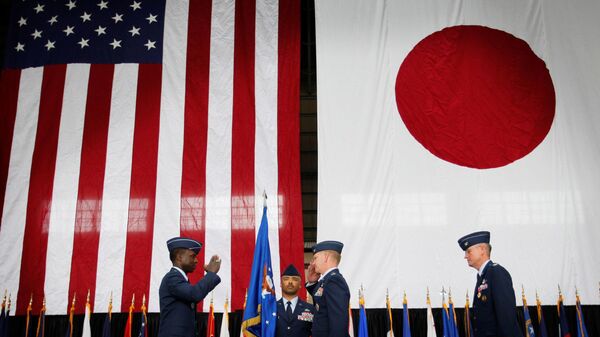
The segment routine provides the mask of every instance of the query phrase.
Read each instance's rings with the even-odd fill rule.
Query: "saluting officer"
[[[466,235],[458,240],[459,245],[465,252],[464,257],[467,261],[469,266],[477,270],[478,272],[473,302],[473,322],[474,336],[522,337],[522,333],[517,322],[516,313],[516,301],[511,277],[508,271],[500,265],[490,260],[491,249],[490,240],[490,231],[480,231]]]
[[[313,321],[312,333],[312,337],[348,337],[349,313],[349,308],[350,294],[348,286],[344,278],[339,271],[338,266],[340,262],[343,243],[336,241],[324,241],[316,244],[313,248],[314,255],[308,270],[308,278],[307,289],[312,295],[316,311]]]
[[[187,274],[194,271],[198,262],[196,257],[203,245],[199,242],[190,238],[176,237],[167,241],[167,245],[173,266],[163,278],[159,288],[160,318],[158,337],[165,337],[179,336],[192,337],[196,335],[196,326],[195,322],[196,312],[196,304],[201,300],[221,282],[220,278],[217,274],[220,268],[221,260],[217,255],[212,256],[209,263],[203,267],[207,274],[196,284],[190,284]]]
[[[276,337],[307,337],[311,336],[312,323],[315,310],[312,305],[302,300],[298,296],[298,292],[301,286],[301,278],[300,273],[291,263],[284,271],[281,278],[282,294],[282,298],[277,301],[277,320]]]

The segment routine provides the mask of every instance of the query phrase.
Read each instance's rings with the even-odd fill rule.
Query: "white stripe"
[[[256,5],[255,58],[255,98],[256,106],[255,119],[256,123],[255,132],[255,211],[256,221],[255,232],[258,233],[262,215],[263,205],[262,191],[266,191],[268,197],[267,202],[268,209],[267,213],[269,228],[269,240],[273,272],[274,285],[279,286],[280,269],[279,262],[279,237],[278,233],[279,217],[277,147],[277,100],[278,62],[278,0],[257,0]]]
[[[104,185],[100,237],[99,241],[94,312],[106,312],[111,291],[113,295],[113,307],[118,309],[121,305],[126,240],[129,204],[133,140],[134,132],[138,69],[138,64],[123,64],[115,66],[112,92],[112,96],[107,143],[107,152]]]
[[[31,168],[38,120],[40,98],[43,73],[43,68],[33,68],[21,70],[18,98],[10,160],[9,163],[7,181],[0,232],[0,285],[17,295],[18,290],[25,225]],[[17,305],[15,295],[13,305]]]
[[[184,121],[186,65],[186,49],[188,25],[188,3],[183,1],[166,1],[161,98],[156,191],[155,204],[155,212],[149,302],[148,311],[153,312],[159,312],[158,290],[163,276],[170,268],[171,264],[166,246],[167,240],[180,234],[180,206]]]
[[[74,229],[77,201],[83,131],[90,66],[89,64],[75,64],[67,66],[58,141],[48,233],[48,240],[44,289],[46,299],[47,315],[66,314],[69,301],[69,286],[73,245]]]
[[[231,294],[231,176],[232,126],[233,88],[233,61],[235,4],[233,0],[213,2],[211,26],[209,88],[208,122],[206,172],[206,198],[205,255],[208,260],[214,253],[221,257],[222,262],[219,274],[222,282],[214,291],[214,298],[225,298],[227,294]],[[204,301],[204,311],[209,311],[209,301]]]

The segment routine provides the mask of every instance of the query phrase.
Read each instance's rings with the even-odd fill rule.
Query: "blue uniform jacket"
[[[220,277],[215,273],[208,272],[197,284],[191,285],[177,269],[173,268],[163,277],[159,290],[160,306],[160,320],[158,337],[174,337],[176,336],[195,337],[195,325],[196,303],[200,301],[221,282]]]
[[[349,337],[348,329],[349,321],[349,308],[350,294],[348,286],[344,278],[337,268],[328,273],[322,280],[315,284],[306,287],[312,295],[316,311],[313,321],[312,337]]]
[[[473,328],[475,337],[493,336],[504,337],[522,337],[522,333],[517,321],[516,310],[516,301],[511,277],[508,271],[498,264],[489,261],[482,273],[478,278],[474,293],[473,306]]]
[[[307,337],[311,336],[312,323],[315,311],[314,307],[310,304],[299,299],[294,310],[291,318],[290,319],[286,313],[286,308],[283,299],[277,300],[277,318],[276,337]]]

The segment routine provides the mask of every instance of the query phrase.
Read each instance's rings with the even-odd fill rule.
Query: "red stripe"
[[[20,70],[10,70],[6,69],[1,71],[0,80],[0,101],[3,107],[0,114],[0,220],[3,213],[4,202],[10,158],[12,142],[17,106],[18,95],[20,80]],[[0,229],[2,225],[0,222]]]
[[[255,11],[256,5],[254,0],[236,2],[235,11],[233,97],[232,142],[231,219],[232,223],[231,240],[231,255],[232,261],[235,265],[232,269],[231,285],[247,285],[249,282],[255,238],[255,211],[254,196],[255,192],[254,171],[255,137],[255,21]],[[242,309],[244,298],[244,291],[243,287],[233,286],[232,291],[232,310]]]
[[[300,61],[300,0],[279,1],[278,53],[278,185],[280,200],[279,240],[280,264],[282,271],[288,264],[293,264],[302,271],[304,267],[302,210],[300,180],[299,106]],[[304,282],[304,273],[301,273],[302,285]],[[301,297],[305,298],[305,292],[300,291]]]
[[[79,183],[75,223],[69,294],[75,293],[84,296],[90,289],[90,303],[93,308],[96,281],[97,261],[101,219],[104,178],[112,88],[114,65],[91,65],[88,86],[80,168]],[[85,312],[85,306],[76,306],[76,313],[80,314]]]
[[[204,243],[205,239],[205,208],[207,139],[210,51],[211,18],[212,2],[208,0],[190,2],[189,17],[194,19],[189,21],[188,32],[186,82],[185,120],[182,170],[181,209],[180,227],[182,236],[193,238]],[[195,283],[205,274],[202,268],[205,254],[203,248],[197,257],[199,262],[196,272],[190,275],[190,282]],[[197,305],[197,311],[202,311],[203,307],[201,303]]]
[[[39,113],[36,136],[32,161],[25,228],[17,305],[17,314],[25,314],[30,296],[38,299],[43,298],[44,288],[49,221],[50,215],[58,138],[66,70],[66,65],[51,65],[44,68],[41,90]],[[35,301],[33,310],[38,311],[41,307],[41,301]]]
[[[158,141],[160,118],[160,105],[162,65],[152,64],[143,64],[139,66],[133,146],[129,209],[128,220],[121,311],[127,311],[133,294],[137,294],[138,304],[143,294],[148,300],[151,264],[151,257],[154,221]]]

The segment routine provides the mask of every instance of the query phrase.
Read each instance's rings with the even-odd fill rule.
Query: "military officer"
[[[282,298],[277,301],[277,320],[276,337],[307,337],[311,336],[312,323],[315,310],[311,304],[301,300],[298,296],[298,292],[301,286],[301,278],[300,273],[291,263],[284,271],[281,278],[282,294]]]
[[[350,298],[350,294],[348,286],[338,267],[341,259],[341,255],[343,244],[337,241],[323,241],[316,244],[313,248],[313,257],[308,270],[308,278],[307,289],[312,296],[316,311],[313,321],[312,334],[313,337],[348,337],[349,315],[348,311]]]
[[[458,244],[465,252],[464,257],[467,261],[469,266],[477,270],[478,272],[473,302],[473,328],[475,337],[491,336],[506,337],[522,337],[522,332],[517,322],[516,311],[516,301],[511,277],[508,271],[500,265],[490,260],[491,249],[490,240],[490,231],[480,231],[466,235],[458,240]]]
[[[203,267],[207,274],[196,284],[190,284],[187,274],[194,271],[198,262],[196,256],[203,245],[197,241],[189,238],[177,237],[167,241],[167,245],[173,266],[163,278],[159,288],[160,318],[158,336],[163,337],[181,336],[190,337],[195,336],[196,326],[195,322],[196,308],[196,303],[200,301],[222,281],[217,274],[220,268],[221,259],[216,255],[212,256],[210,262]]]

